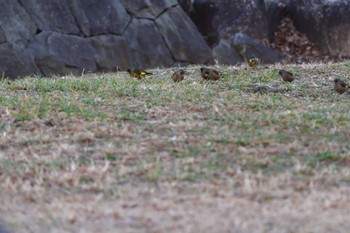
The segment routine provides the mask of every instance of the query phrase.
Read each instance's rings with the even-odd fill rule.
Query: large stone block
[[[287,14],[286,9],[286,5],[283,1],[279,0],[264,0],[264,4],[265,6],[263,10],[262,10],[266,16],[267,24],[267,33],[269,41],[274,41],[274,39],[275,33],[278,28],[279,27],[282,20],[286,15]]]
[[[44,32],[35,36],[29,45],[29,50],[33,55],[37,65],[43,74],[48,76],[56,74],[60,75],[73,74],[81,74],[81,72],[95,72],[97,69],[94,57],[94,50],[91,45],[89,40],[73,35],[66,35],[54,32]]]
[[[35,65],[33,56],[21,47],[20,47],[7,43],[0,45],[0,67],[1,77],[8,77],[12,79],[29,75],[34,74],[40,74],[39,70]]]
[[[122,4],[121,4],[119,0],[98,0],[100,1],[92,0],[70,0],[69,3],[82,32],[87,36],[94,36],[104,34],[110,34],[121,35],[124,31],[131,19],[130,15],[126,11]]]
[[[166,42],[173,56],[176,61],[185,61],[191,63],[204,63],[208,62],[211,58],[211,50],[195,26],[187,15],[186,15],[179,5],[176,7],[172,8],[167,11],[159,17],[155,21],[158,28]]]
[[[37,28],[31,18],[25,10],[19,3],[18,1],[8,1],[4,0],[0,1],[1,5],[0,14],[0,26],[6,36],[6,40],[10,43],[15,43],[26,44],[36,32]]]
[[[260,59],[262,63],[274,63],[279,62],[281,61],[283,57],[281,53],[280,53],[276,50],[268,47],[259,42],[259,41],[252,38],[242,33],[236,33],[232,38],[231,42],[232,46],[238,54],[244,58],[245,60],[252,56],[254,56]]]
[[[305,0],[293,5],[292,1],[288,6],[288,10],[292,18],[297,29],[305,33],[310,40],[323,52],[328,52],[334,55],[339,55],[350,56],[350,2],[346,0],[338,0],[334,1],[326,0]]]
[[[229,39],[234,34],[238,32],[244,33],[256,39],[261,39],[270,38],[269,31],[268,19],[265,6],[264,1],[260,0],[196,0],[192,3],[190,15],[199,30],[210,45],[215,45],[222,39]]]
[[[236,50],[232,44],[230,40],[221,40],[213,49],[213,59],[217,61],[219,64],[230,65],[235,65],[244,61],[243,57],[239,55]]]
[[[0,225],[0,233],[8,233],[8,232],[2,225],[1,223]]]
[[[0,44],[3,43],[7,42],[6,41],[6,37],[5,34],[1,28],[0,26]]]
[[[142,67],[170,66],[174,61],[170,52],[168,48],[156,26],[154,22],[146,19],[133,19],[131,23],[127,29],[124,34],[125,38],[128,42],[132,60],[132,66],[135,67],[144,66]]]
[[[195,1],[191,0],[178,0],[179,4],[187,14],[191,14],[190,13],[193,9],[193,2]]]
[[[132,66],[132,62],[127,41],[122,36],[108,35],[102,35],[100,36],[96,36],[91,38],[92,45],[95,49],[96,53],[95,52],[96,62],[99,70],[103,71],[120,70],[118,69],[125,70]]]
[[[77,24],[72,14],[68,4],[67,0],[49,0],[51,1],[43,0],[20,0],[22,5],[34,20],[37,25],[41,31],[45,31],[45,30],[61,32],[71,34],[75,34],[77,35],[81,33]]]
[[[128,11],[129,12],[133,15],[140,18],[147,18],[154,19],[157,17],[167,9],[178,4],[177,0],[132,0],[134,1],[126,0],[121,0],[121,1]]]

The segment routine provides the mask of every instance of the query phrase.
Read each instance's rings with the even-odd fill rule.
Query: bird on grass
[[[293,73],[290,72],[286,70],[282,69],[280,70],[279,70],[278,74],[279,72],[279,74],[285,82],[291,82],[296,79],[293,77]]]
[[[153,75],[152,73],[139,69],[128,69],[127,71],[131,77],[134,77],[138,79],[141,79],[147,76]]]
[[[248,58],[247,61],[248,65],[251,67],[256,67],[260,62],[260,61],[257,57],[253,56],[252,56]]]
[[[201,72],[201,77],[202,75],[203,79],[208,80],[217,80],[221,78],[222,74],[222,73],[216,70],[207,68],[206,67],[202,67],[200,70]]]
[[[348,91],[349,87],[348,83],[347,85],[346,82],[342,80],[337,78],[337,79],[334,80],[334,88],[337,93],[342,94],[347,91]]]
[[[180,70],[175,71],[173,75],[172,76],[172,80],[175,82],[179,82],[183,80],[184,80],[184,75],[187,73],[182,69],[178,69]]]

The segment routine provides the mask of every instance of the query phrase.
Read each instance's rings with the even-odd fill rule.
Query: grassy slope
[[[0,134],[0,214],[9,227],[17,232],[49,232],[59,229],[63,232],[77,232],[80,228],[88,232],[332,232],[346,232],[349,228],[350,166],[350,95],[337,95],[332,88],[334,78],[349,78],[350,66],[348,62],[336,64],[316,64],[284,67],[294,72],[300,78],[291,84],[282,82],[276,71],[280,66],[252,69],[241,67],[216,67],[224,73],[224,78],[216,82],[201,80],[197,67],[188,67],[190,74],[182,83],[173,83],[170,78],[173,69],[153,70],[157,74],[144,81],[129,78],[126,73],[87,75],[81,77],[27,78],[9,83],[0,81]],[[252,87],[258,84],[273,86],[278,92],[261,94],[252,92]]]

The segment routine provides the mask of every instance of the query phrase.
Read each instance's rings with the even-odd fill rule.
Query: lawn
[[[309,233],[350,232],[350,95],[340,95],[333,91],[333,79],[340,78],[350,82],[350,62],[329,64],[281,65],[261,66],[257,68],[216,66],[225,75],[218,81],[205,81],[200,76],[198,65],[185,68],[189,73],[181,83],[174,83],[170,78],[175,69],[155,69],[152,77],[141,80],[132,78],[125,72],[47,78],[31,77],[10,81],[4,79],[0,81],[0,217],[11,232],[21,233],[74,232],[152,232],[156,233],[171,232],[207,233],[218,232],[253,233]],[[287,84],[277,75],[280,68],[292,71],[298,79]],[[269,86],[268,91],[255,92],[258,85]]]

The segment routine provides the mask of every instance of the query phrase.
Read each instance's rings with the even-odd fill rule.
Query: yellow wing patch
[[[134,77],[140,79],[145,77],[148,76],[152,75],[152,73],[146,72],[147,71],[137,69],[135,70],[128,69],[127,72],[131,75],[129,76]]]
[[[254,67],[258,65],[260,62],[260,61],[257,57],[253,56],[251,58],[250,56],[247,60],[247,62],[250,67]]]

